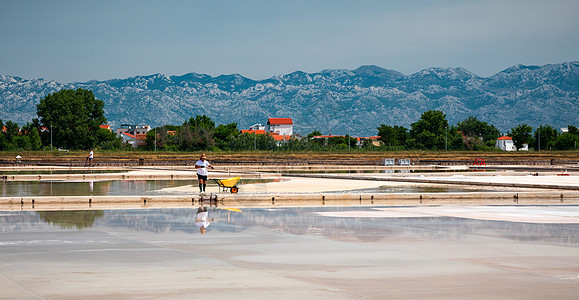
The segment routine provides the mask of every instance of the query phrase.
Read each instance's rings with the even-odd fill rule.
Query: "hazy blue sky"
[[[266,0],[160,1],[94,0],[90,1],[58,0],[48,1],[0,0],[0,74],[18,76],[29,79],[42,78],[66,82],[98,80],[162,73],[170,76],[194,72],[215,75],[237,73],[253,79],[262,79],[295,71],[316,72],[325,69],[354,69],[361,65],[372,64],[410,74],[429,67],[463,67],[481,76],[489,76],[515,64],[539,65],[579,60],[579,0],[467,0],[413,1],[357,0],[353,1],[327,0],[286,1]]]

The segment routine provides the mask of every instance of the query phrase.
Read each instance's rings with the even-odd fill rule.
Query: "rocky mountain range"
[[[294,132],[305,134],[317,130],[325,134],[376,135],[379,124],[403,126],[409,128],[411,123],[416,122],[424,111],[434,109],[443,111],[452,125],[471,115],[496,126],[502,132],[523,123],[536,127],[542,124],[549,124],[557,128],[579,124],[579,61],[540,66],[516,65],[489,77],[480,77],[463,68],[431,68],[409,75],[375,66],[362,66],[354,70],[326,70],[316,73],[295,72],[262,80],[253,80],[237,74],[213,77],[208,75],[193,73],[170,77],[160,74],[102,81],[63,83],[41,79],[25,79],[12,76],[0,75],[0,119],[15,121],[22,125],[36,117],[36,104],[48,94],[64,89],[82,88],[92,90],[96,97],[105,102],[105,116],[113,128],[123,124],[147,124],[153,126],[168,124],[179,125],[189,118],[199,114],[206,114],[218,124],[237,123],[240,130],[257,123],[265,124],[269,117],[291,117],[295,123]]]

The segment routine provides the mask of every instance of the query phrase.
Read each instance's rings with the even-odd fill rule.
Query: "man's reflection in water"
[[[241,210],[237,208],[223,208],[223,210],[227,210],[227,218],[224,217],[220,218],[213,218],[209,219],[208,214],[209,211],[215,212],[221,210],[221,208],[218,208],[216,203],[211,202],[209,208],[205,206],[201,205],[197,210],[195,221],[196,225],[199,229],[201,234],[205,234],[207,231],[207,227],[213,222],[220,220],[225,220],[230,221],[230,216],[232,211],[241,212]]]
[[[210,225],[213,220],[214,219],[208,219],[208,211],[207,207],[200,206],[197,211],[196,215],[196,219],[195,221],[196,225],[199,229],[201,234],[205,234],[207,230],[206,228]]]

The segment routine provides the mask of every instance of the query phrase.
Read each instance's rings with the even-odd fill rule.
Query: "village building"
[[[496,142],[495,147],[500,149],[504,151],[516,151],[516,147],[514,145],[512,138],[507,136],[501,136],[503,137],[499,137]]]
[[[380,146],[380,136],[371,136],[369,137],[355,137],[357,140],[357,146],[361,148],[366,140],[371,140],[372,145],[378,147]]]
[[[127,133],[133,135],[141,134],[145,134],[152,129],[149,125],[140,125],[122,124],[116,131],[118,137],[122,132]]]
[[[140,146],[144,146],[146,143],[146,134],[137,134],[135,135],[124,132],[121,132],[119,136],[123,139],[123,142],[128,144],[132,146],[134,148],[136,148]]]
[[[259,123],[257,124],[253,124],[255,125],[250,126],[249,130],[261,130],[265,131],[266,129],[267,128],[263,125]]]
[[[146,141],[146,133],[152,129],[149,125],[135,125],[123,124],[116,130],[117,136],[122,138],[124,142],[129,144],[136,148],[137,147],[145,145]]]
[[[278,146],[292,139],[294,135],[293,130],[293,122],[291,118],[269,118],[266,126],[259,123],[250,126],[249,130],[241,130],[241,133],[256,134],[260,135],[263,134],[270,134],[273,139],[275,140]]]
[[[241,133],[255,134],[259,135],[268,134],[275,140],[278,146],[290,140],[292,137],[288,135],[280,135],[274,132],[274,133],[269,132],[265,130],[253,130],[249,129],[251,130],[241,130]]]
[[[267,127],[266,130],[271,133],[275,133],[279,135],[293,136],[293,122],[291,118],[269,118],[267,123]]]

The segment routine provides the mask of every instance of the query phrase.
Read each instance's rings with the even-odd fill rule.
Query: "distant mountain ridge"
[[[59,90],[80,88],[92,90],[96,97],[105,102],[105,115],[113,127],[128,123],[148,124],[154,126],[169,124],[180,124],[194,115],[205,114],[219,124],[236,122],[241,130],[257,123],[265,123],[269,117],[292,117],[297,133],[308,133],[314,130],[334,134],[375,135],[380,124],[407,126],[418,120],[423,112],[432,109],[442,110],[453,125],[471,115],[496,126],[503,132],[522,123],[535,127],[543,123],[563,128],[569,124],[579,125],[579,61],[539,66],[514,66],[487,78],[481,77],[463,68],[429,68],[407,76],[399,72],[375,66],[362,66],[354,70],[335,69],[311,73],[298,71],[262,80],[253,80],[237,74],[216,76],[194,73],[168,77],[161,74],[79,83],[61,83],[39,79],[29,80],[11,76],[0,75],[0,119],[15,121],[22,125],[36,117],[36,104],[48,94]]]

